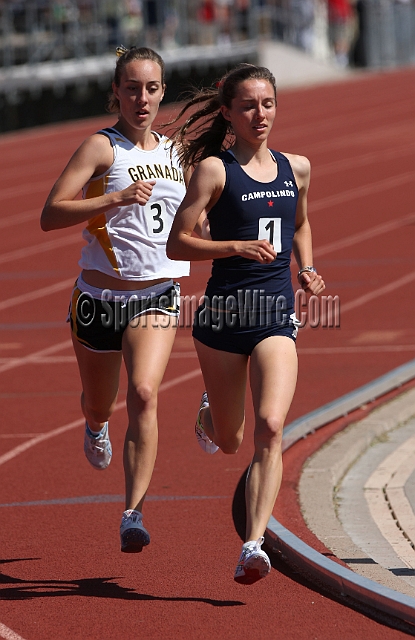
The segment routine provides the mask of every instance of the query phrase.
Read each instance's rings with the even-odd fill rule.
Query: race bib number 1
[[[259,225],[258,240],[267,239],[273,247],[276,252],[279,253],[282,251],[281,238],[281,218],[259,218]]]

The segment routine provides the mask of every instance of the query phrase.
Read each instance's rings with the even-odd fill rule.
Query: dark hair
[[[242,63],[224,75],[214,87],[191,91],[191,96],[176,118],[162,126],[167,126],[177,122],[190,107],[202,103],[206,104],[191,114],[183,124],[177,127],[172,137],[178,149],[180,160],[185,167],[193,166],[205,158],[219,153],[231,146],[233,139],[233,132],[230,122],[225,119],[220,111],[222,105],[231,108],[231,103],[235,96],[238,85],[245,80],[258,79],[269,81],[273,89],[276,98],[276,82],[274,76],[267,68],[245,63]]]
[[[117,54],[118,58],[114,72],[113,83],[118,87],[120,86],[121,76],[126,65],[130,62],[136,60],[150,60],[158,64],[161,70],[161,82],[163,86],[165,83],[165,67],[164,62],[160,55],[150,48],[144,47],[139,48],[134,46],[128,49],[121,47],[117,47]],[[120,106],[119,101],[112,91],[108,98],[107,109],[111,113],[119,113]]]

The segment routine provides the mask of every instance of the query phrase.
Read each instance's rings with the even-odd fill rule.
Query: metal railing
[[[339,32],[338,24],[334,30],[330,24],[327,0],[0,0],[0,67],[7,68],[18,65],[99,56],[111,52],[121,43],[128,47],[134,44],[150,46],[162,51],[201,45],[221,45],[262,38],[278,40],[305,50],[316,57],[336,60],[331,34]],[[348,25],[345,64],[374,67],[395,66],[415,62],[415,0],[358,0],[352,2],[353,14]]]
[[[163,50],[192,45],[205,45],[250,39],[256,36],[255,30],[256,20],[252,19],[256,9],[253,5],[245,11],[234,4],[213,7],[214,3],[195,0],[29,0],[25,2],[12,1],[0,3],[0,66],[8,67],[13,65],[98,56],[111,51],[122,42],[126,47],[139,44]]]
[[[362,4],[362,21],[365,32],[365,45],[366,65],[370,67],[391,67],[415,63],[415,4],[413,0],[365,0]]]

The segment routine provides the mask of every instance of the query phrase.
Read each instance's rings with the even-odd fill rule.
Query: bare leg
[[[82,385],[81,408],[90,428],[94,431],[99,431],[111,415],[117,400],[119,381],[120,368],[122,360],[122,354],[113,352],[103,353],[98,353],[86,348],[72,336],[73,344],[78,363]]]
[[[211,440],[225,453],[236,453],[242,441],[245,421],[245,411],[244,413],[248,357],[244,355],[231,353],[210,348],[198,341],[194,340],[210,405],[201,412],[201,420],[206,433]]]
[[[159,389],[170,355],[174,340],[176,329],[172,318],[163,314],[153,314],[140,317],[140,322],[135,321],[126,330],[123,337],[123,353],[128,376],[127,408],[129,422],[126,434],[124,448],[124,467],[126,494],[126,509],[142,510],[144,499],[152,476],[157,452],[158,436],[157,411],[157,398]]]
[[[247,521],[246,530],[246,540],[256,540],[263,535],[274,506],[281,482],[282,474],[282,454],[281,450],[283,426],[294,394],[297,376],[297,356],[294,342],[289,337],[274,336],[261,341],[254,350],[251,357],[250,379],[255,415],[255,452],[247,479],[246,490]]]

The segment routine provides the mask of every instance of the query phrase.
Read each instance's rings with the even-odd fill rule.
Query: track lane
[[[203,384],[197,376],[193,384],[164,391],[160,399],[160,449],[150,495],[166,498],[147,502],[146,514],[153,537],[152,551],[131,561],[118,553],[117,525],[121,504],[41,506],[7,510],[7,527],[1,534],[5,558],[15,561],[4,565],[7,602],[2,622],[29,640],[55,638],[58,623],[62,638],[85,637],[84,619],[88,619],[88,638],[103,638],[102,619],[108,626],[108,636],[137,637],[131,617],[147,637],[207,637],[216,633],[220,638],[251,637],[275,638],[275,628],[283,630],[284,638],[370,638],[381,633],[387,638],[403,637],[402,633],[379,624],[363,614],[347,609],[306,584],[284,566],[250,592],[234,585],[231,578],[240,546],[230,521],[230,505],[235,485],[250,459],[251,413],[246,438],[237,457],[218,456],[207,460],[192,442],[192,424]],[[336,242],[341,243],[360,231],[368,237],[356,245],[349,239],[347,244],[317,258],[332,293],[340,293],[344,305],[402,278],[413,263],[410,241],[414,226],[411,218],[396,226],[391,218],[393,198],[373,187],[366,197],[348,199],[348,190],[376,184],[377,167],[367,163],[368,171],[348,171],[345,166],[340,184],[330,184],[330,170],[313,177],[310,205],[343,190],[346,201],[310,212],[317,249]],[[410,320],[411,300],[399,295],[399,335],[396,314],[384,314],[387,296],[380,296],[345,313],[339,330],[323,329],[302,331],[298,344],[300,356],[300,378],[289,420],[305,413],[408,360],[407,352],[387,350],[415,343]],[[82,459],[82,429],[43,442],[0,468],[0,500],[3,505],[11,493],[19,502],[90,495],[116,495],[122,492],[122,469],[119,455],[105,475],[90,471]],[[50,362],[42,364],[28,363],[1,373],[9,398],[2,397],[8,432],[29,433],[28,426],[42,434],[49,427],[79,419],[78,399],[79,389],[75,362]],[[278,147],[308,154],[306,149],[319,144],[321,150],[310,155],[314,168],[331,162],[333,150],[324,157],[322,135],[331,137],[353,129],[356,134],[349,151],[352,158],[358,137],[359,121],[349,87],[338,85],[323,90],[285,93],[281,98],[281,114],[290,101],[296,107],[285,117],[284,136],[280,136],[281,122],[277,122]],[[13,305],[1,312],[0,322],[11,325],[5,333],[9,344],[20,341],[23,357],[68,339],[63,321],[70,294],[63,289],[54,294],[53,301],[41,299],[30,306],[35,321],[62,322],[62,328],[51,331],[33,330],[22,340],[23,331],[12,327],[28,320],[24,305]],[[77,272],[73,246],[37,255],[35,269],[44,272],[37,290],[65,279],[45,274],[52,258],[54,269]],[[365,129],[369,125],[370,103],[376,103],[380,125],[386,121],[381,115],[381,83],[388,79],[387,90],[391,94],[408,79],[407,72],[367,80],[371,88],[364,91]],[[14,264],[3,263],[11,299],[29,291],[23,279],[13,279],[16,274],[33,271],[33,258],[22,258]],[[171,358],[165,382],[195,369],[195,357]],[[209,264],[197,264],[183,289],[187,292],[202,290],[209,273]],[[95,130],[91,122],[63,127],[66,149],[88,130]],[[126,413],[121,409],[111,423],[115,450],[121,450]],[[53,132],[35,132],[0,142],[0,146],[18,141],[50,140],[62,130],[54,125]],[[16,251],[46,240],[38,229],[31,235],[14,235]],[[177,355],[193,351],[189,328],[180,332],[174,350]],[[333,128],[309,126],[311,116],[323,120],[336,104],[337,114]],[[298,126],[311,131],[306,139],[288,124],[300,121],[307,100],[307,124]],[[208,503],[178,497],[225,496]],[[404,196],[397,220],[412,213]],[[370,236],[371,226],[393,225],[387,231]],[[31,210],[18,196],[15,201],[16,213]],[[356,347],[369,349],[370,357],[356,359]],[[103,532],[96,547],[86,543],[97,531]],[[308,624],[298,626],[298,610]],[[377,130],[374,136],[381,150],[382,144]],[[342,131],[335,131],[342,119],[345,123]],[[393,176],[399,176],[399,167],[395,164]],[[60,622],[57,600],[63,613]],[[71,139],[70,129],[78,129]],[[344,150],[345,135],[339,149]]]

